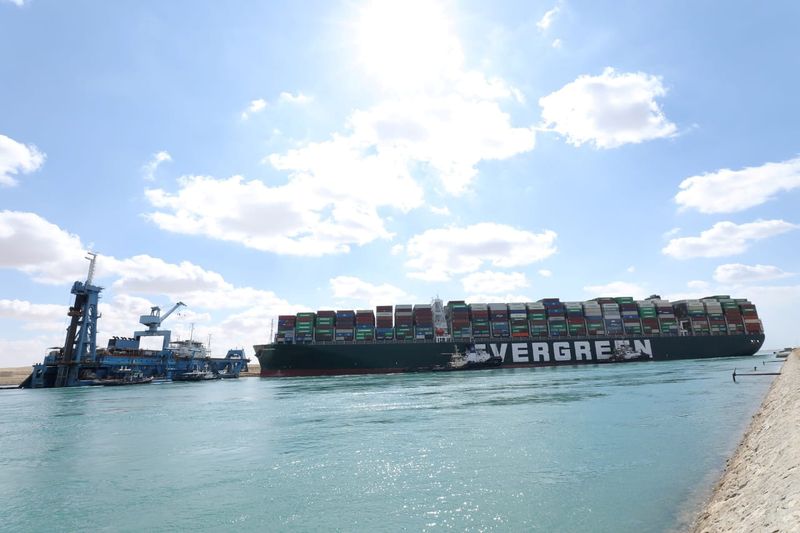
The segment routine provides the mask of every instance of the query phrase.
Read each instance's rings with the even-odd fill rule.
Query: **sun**
[[[437,82],[460,68],[463,62],[463,54],[460,43],[452,29],[452,18],[447,16],[442,5],[431,1],[408,0],[403,2],[393,1],[371,1],[361,9],[356,24],[355,36],[359,61],[368,74],[382,84],[399,89],[414,88]]]

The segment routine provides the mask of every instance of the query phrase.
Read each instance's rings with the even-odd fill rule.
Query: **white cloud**
[[[692,280],[687,283],[687,288],[697,291],[703,291],[708,292],[710,289],[710,285],[707,281],[699,280]]]
[[[563,44],[562,40],[559,38],[557,38],[553,40],[551,44],[551,47],[555,49],[558,49],[562,48]]]
[[[356,277],[348,276],[339,276],[329,280],[333,296],[335,299],[358,303],[360,306],[365,304],[371,307],[378,305],[392,305],[397,302],[414,298],[409,293],[393,285],[385,283],[379,285],[370,283],[362,280]]]
[[[545,13],[541,19],[537,22],[537,26],[539,30],[543,32],[549,29],[560,10],[560,6],[557,4],[552,8]]]
[[[41,332],[49,329],[49,333],[63,332],[64,328],[62,324],[66,322],[67,310],[63,305],[47,304],[38,304],[27,301],[20,300],[0,299],[0,318],[16,320],[24,323],[24,328]]]
[[[105,256],[98,261],[98,276],[113,276],[117,278],[112,285],[113,289],[118,292],[168,296],[173,301],[182,301],[190,307],[194,307],[214,310],[223,309],[231,309],[262,305],[272,308],[282,307],[289,308],[295,307],[276,296],[273,292],[249,287],[238,287],[224,280],[223,276],[216,272],[207,270],[186,260],[178,264],[169,263],[161,259],[146,255],[139,255],[120,260]]]
[[[0,134],[0,186],[16,186],[18,182],[14,175],[30,173],[40,168],[44,162],[46,156],[33,145],[26,145],[4,135]]]
[[[641,284],[619,281],[615,281],[606,284],[594,285],[583,287],[583,290],[592,297],[613,296],[611,297],[622,296],[631,296],[636,299],[642,299],[649,295],[648,290]]]
[[[193,292],[223,289],[233,289],[218,273],[206,270],[185,260],[178,264],[168,263],[162,259],[146,255],[139,255],[121,260],[105,256],[99,261],[98,270],[98,276],[113,276],[117,278],[113,286],[124,292],[138,292],[154,294],[184,294]]]
[[[626,269],[626,272],[630,273],[634,273],[636,270],[636,268],[633,264]]]
[[[153,206],[162,210],[148,214],[148,218],[161,228],[172,232],[203,236],[240,243],[250,248],[288,255],[318,256],[348,252],[351,245],[362,245],[378,239],[391,237],[377,211],[379,207],[388,205],[407,210],[421,203],[421,190],[404,174],[395,174],[370,159],[362,160],[362,167],[355,168],[349,180],[336,181],[336,173],[320,168],[316,178],[300,172],[286,185],[271,188],[259,181],[245,181],[239,176],[223,179],[199,176],[186,176],[179,179],[180,190],[174,195],[158,188],[146,191],[146,196]],[[331,154],[326,146],[319,149],[321,161],[329,161],[333,158],[347,158],[346,154]],[[381,182],[368,178],[383,171],[387,171]],[[207,209],[207,205],[215,205],[215,210]],[[308,163],[317,166],[319,160]]]
[[[148,181],[155,181],[155,173],[160,164],[164,162],[168,162],[172,161],[171,155],[166,151],[162,150],[154,154],[148,162],[142,168],[144,179]]]
[[[290,182],[284,188],[289,190],[292,200],[302,204],[318,202],[325,206],[333,203],[350,202],[372,209],[383,206],[394,207],[404,212],[423,205],[423,190],[411,176],[406,163],[400,155],[389,152],[372,152],[367,144],[361,143],[355,139],[335,136],[331,141],[310,144],[282,155],[274,154],[267,159],[276,169],[290,171]]]
[[[11,3],[19,7],[21,7],[28,1],[26,0],[4,0]]]
[[[21,339],[16,339],[0,338],[0,368],[7,368],[27,366],[42,362],[43,357],[47,354],[47,348],[63,344],[63,337],[62,332],[41,334],[34,336],[30,332],[26,331],[26,336]]]
[[[430,211],[435,214],[445,216],[449,216],[451,213],[448,207],[446,206],[438,207],[430,205],[429,208]]]
[[[266,109],[267,105],[267,101],[263,99],[259,98],[251,101],[248,106],[246,110],[241,113],[241,120],[247,120],[251,116],[255,114],[259,113]]]
[[[595,147],[607,149],[673,135],[677,129],[675,125],[667,120],[655,99],[666,94],[660,78],[644,73],[618,73],[612,68],[606,68],[600,76],[583,75],[555,92],[539,99],[544,126],[566,137],[568,142],[576,146],[592,142]]]
[[[680,233],[681,229],[680,227],[675,227],[663,233],[662,236],[664,239],[668,239]]]
[[[771,280],[789,277],[795,274],[786,272],[775,266],[758,264],[754,265],[749,265],[734,263],[721,265],[716,268],[713,276],[715,280],[721,283],[735,284]]]
[[[540,276],[548,278],[552,276],[553,272],[547,269],[541,269],[537,271]]]
[[[686,259],[696,257],[719,257],[739,254],[747,250],[752,242],[787,232],[798,228],[800,226],[781,220],[760,220],[738,225],[729,221],[718,222],[709,229],[704,231],[698,236],[677,238],[673,239],[662,249],[662,253],[677,259]]]
[[[758,167],[749,167],[739,170],[721,169],[711,173],[689,177],[681,182],[679,191],[675,197],[675,201],[684,208],[693,208],[703,213],[728,213],[740,211],[767,202],[780,192],[800,188],[800,157],[777,163],[767,163]]]
[[[12,211],[0,211],[0,268],[12,268],[27,273],[39,282],[48,283],[64,283],[86,275],[85,249],[79,237],[63,230],[56,225],[33,213]]]
[[[477,174],[476,166],[481,160],[503,159],[534,148],[534,134],[531,128],[512,128],[509,115],[501,111],[495,99],[513,96],[509,90],[501,95],[492,93],[498,88],[481,79],[464,85],[462,91],[443,95],[416,95],[412,98],[388,100],[369,109],[354,112],[349,119],[349,135],[336,135],[329,141],[311,144],[283,155],[272,155],[267,160],[280,170],[290,171],[293,177],[305,174],[312,178],[329,180],[333,174],[340,190],[347,190],[346,183],[354,181],[372,183],[378,187],[386,177],[401,176],[406,181],[411,180],[410,169],[417,163],[426,163],[435,171],[448,193],[463,194]],[[384,168],[389,174],[376,173],[374,167]],[[492,94],[480,94],[483,89]]]
[[[528,295],[507,293],[493,293],[489,294],[470,294],[463,299],[468,303],[518,303],[528,302],[532,300]]]
[[[396,256],[402,254],[405,249],[404,245],[400,244],[399,244],[392,246],[392,247],[390,251],[391,255]]]
[[[313,101],[313,97],[306,95],[299,91],[296,95],[289,92],[281,92],[279,96],[279,101],[283,103],[298,104],[304,104],[309,103]]]
[[[454,226],[428,230],[409,239],[406,245],[406,252],[409,258],[405,265],[411,270],[408,276],[429,281],[446,281],[454,274],[462,274],[479,270],[484,263],[501,268],[511,268],[526,265],[545,259],[556,252],[555,242],[557,234],[549,229],[537,234],[505,225],[492,223],[480,223],[465,227]]]
[[[523,272],[510,272],[510,273],[489,271],[473,272],[460,279],[465,293],[500,293],[530,286],[529,281]]]

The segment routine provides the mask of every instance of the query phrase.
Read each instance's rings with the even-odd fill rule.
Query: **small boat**
[[[112,386],[131,385],[148,384],[153,382],[153,377],[140,377],[142,378],[130,379],[108,380],[101,380],[103,386]]]
[[[196,369],[191,371],[181,373],[173,375],[173,381],[200,381],[220,379],[220,376],[209,370],[202,370]]]
[[[633,361],[644,361],[652,359],[648,354],[634,349],[629,344],[623,344],[616,347],[608,361],[612,362]]]
[[[153,382],[153,376],[146,377],[140,372],[129,372],[122,377],[118,378],[112,378],[96,379],[91,382],[91,385],[100,386],[118,386],[131,385],[148,384]]]

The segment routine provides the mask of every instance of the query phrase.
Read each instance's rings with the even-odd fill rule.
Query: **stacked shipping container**
[[[562,302],[556,298],[546,298],[537,302],[517,303],[467,304],[463,301],[450,301],[444,310],[450,335],[457,340],[497,338],[578,337],[608,335],[708,335],[763,333],[763,326],[754,305],[745,299],[733,299],[726,295],[716,295],[698,300],[666,301],[656,297],[635,301],[631,297],[601,298],[584,302]],[[279,316],[276,341],[294,343],[353,341],[430,340],[434,338],[433,311],[431,305],[398,305],[394,307],[394,321],[391,305],[377,307],[377,314],[370,309],[308,312]]]
[[[294,337],[296,318],[294,315],[279,315],[278,320],[278,325],[277,338],[282,342],[294,342]]]
[[[605,335],[605,326],[603,321],[602,308],[599,302],[595,301],[588,301],[583,303],[583,308],[588,335],[592,336]]]
[[[395,316],[394,320],[395,326],[395,336],[397,340],[402,340],[413,339],[414,335],[413,330],[413,320],[412,305],[395,305]]]
[[[587,336],[587,331],[584,315],[583,306],[581,302],[565,302],[564,305],[566,316],[568,332],[569,336]]]
[[[335,341],[350,341],[354,340],[355,314],[353,310],[341,310],[336,312],[335,321]]]
[[[547,317],[547,324],[549,332],[549,336],[567,336],[567,324],[565,308],[558,298],[545,298],[538,301],[544,306]]]
[[[328,310],[321,310],[317,312],[315,331],[315,341],[322,342],[326,342],[333,341],[335,336],[335,324],[336,312]]]
[[[356,321],[355,339],[358,341],[371,341],[375,339],[375,316],[373,310],[356,310]]]
[[[508,310],[508,306],[504,303],[489,303],[489,313],[491,329],[491,336],[494,337],[504,338],[510,336],[510,332]]]
[[[527,303],[529,328],[531,336],[536,337],[545,337],[549,335],[547,324],[546,310],[544,304],[540,302]]]
[[[672,303],[675,311],[676,318],[678,318],[683,329],[697,335],[705,335],[709,334],[709,325],[704,304],[699,300],[683,300]]]
[[[306,343],[314,341],[314,331],[316,314],[312,312],[302,312],[296,314],[295,337],[295,341],[299,343]]]
[[[464,301],[451,301],[447,303],[446,312],[446,317],[450,333],[454,339],[468,339],[472,337],[472,330],[470,320],[469,308]]]
[[[375,331],[376,340],[394,340],[394,333],[392,315],[392,305],[387,306],[377,306],[376,309],[376,333]]]
[[[433,339],[434,333],[433,317],[431,305],[425,304],[418,304],[413,307],[414,330],[414,338],[422,340],[423,339]]]
[[[638,310],[641,323],[642,333],[646,335],[657,335],[661,333],[655,303],[650,300],[644,300],[642,301],[637,301],[636,303]]]
[[[526,338],[530,336],[528,325],[527,310],[525,303],[512,303],[508,305],[508,310],[510,329],[512,338]]]
[[[652,300],[655,305],[661,333],[665,335],[678,335],[678,326],[673,307],[669,301],[658,299],[654,299]]]
[[[628,335],[640,335],[642,332],[642,326],[639,313],[639,308],[638,306],[631,297],[619,297],[615,299],[619,307],[620,313],[622,320],[624,333]]]

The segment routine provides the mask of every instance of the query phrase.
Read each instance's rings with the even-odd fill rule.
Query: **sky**
[[[177,337],[210,340],[213,354],[268,341],[274,317],[303,310],[364,308],[381,304],[426,303],[434,296],[477,303],[658,295],[672,300],[726,294],[754,301],[763,320],[769,348],[800,344],[800,139],[798,2],[788,2],[419,1],[389,2],[347,0],[284,2],[0,0],[0,337],[0,366],[20,366],[40,361],[49,346],[63,345],[72,281],[87,279],[87,250],[98,253],[95,283],[102,286],[99,346],[111,335],[130,336],[151,306],[188,305],[163,323]]]

